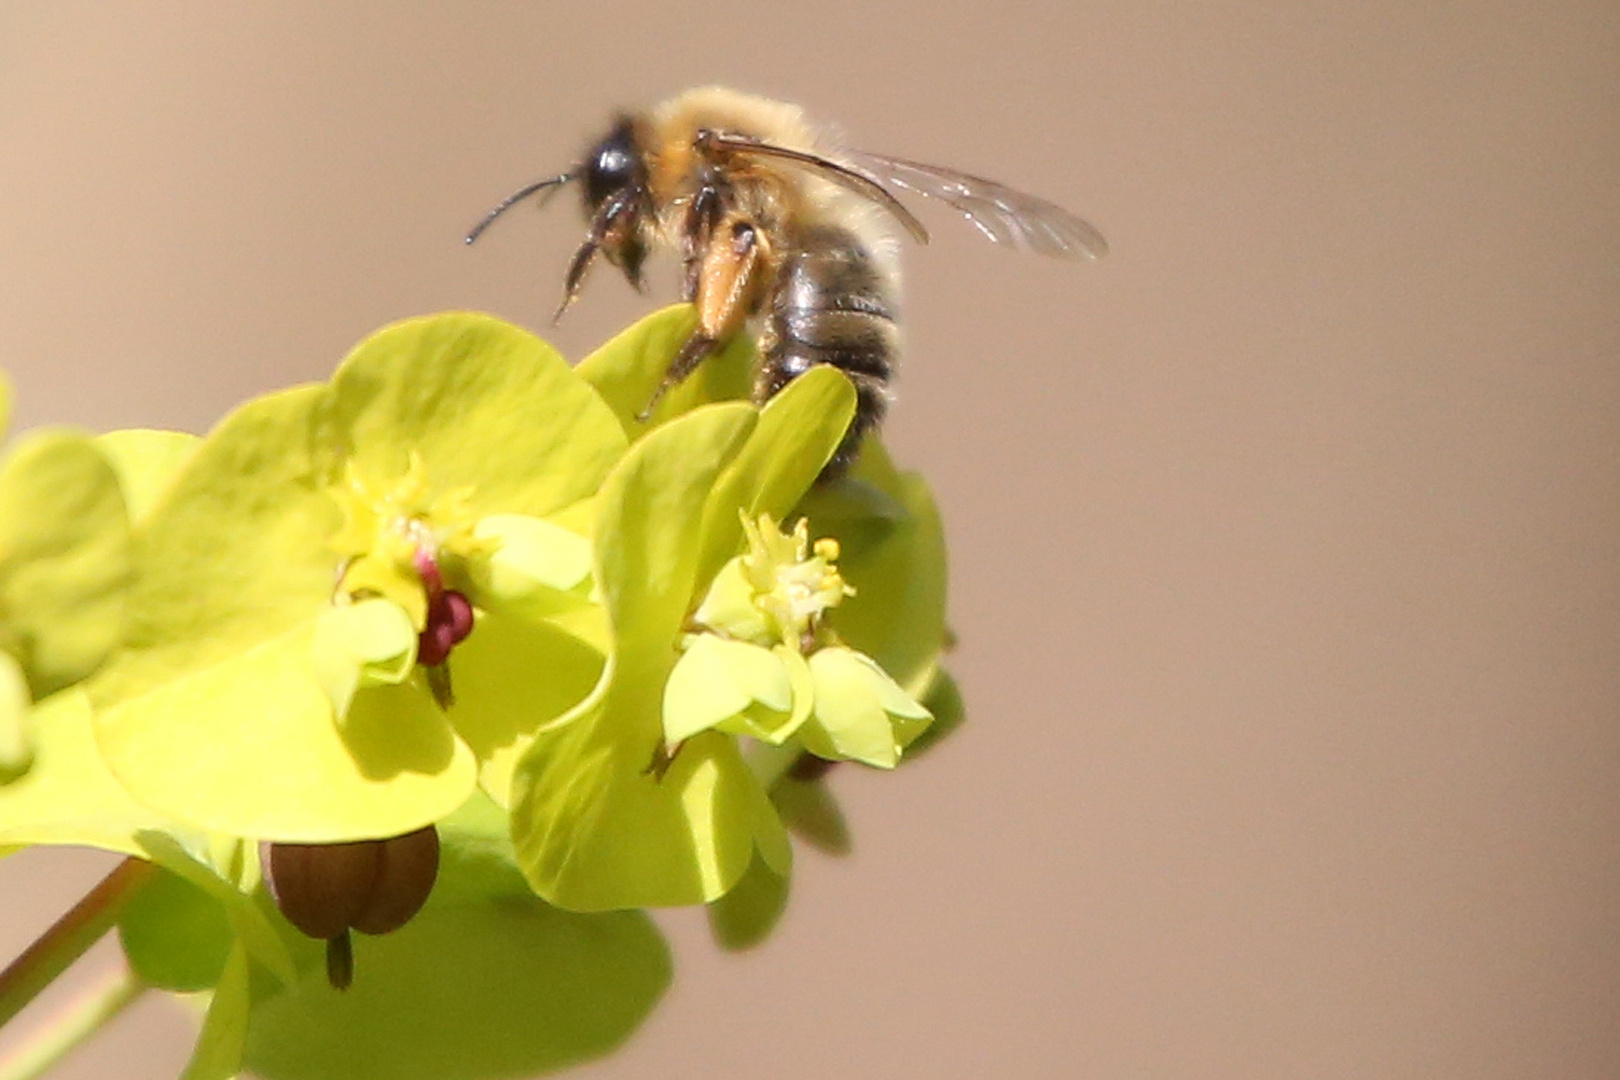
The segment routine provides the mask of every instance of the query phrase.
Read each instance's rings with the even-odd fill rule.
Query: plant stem
[[[126,965],[120,964],[34,1033],[0,1061],[0,1080],[33,1080],[42,1076],[63,1058],[139,998],[147,987]]]
[[[0,974],[0,1028],[7,1023],[109,930],[115,923],[125,904],[157,872],[154,865],[135,858],[127,858],[39,937]]]

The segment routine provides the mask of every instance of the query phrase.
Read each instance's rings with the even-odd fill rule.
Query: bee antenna
[[[517,203],[537,192],[546,191],[541,200],[542,205],[554,193],[557,188],[576,179],[577,171],[570,171],[528,184],[504,199],[492,209],[485,216],[465,237],[465,242],[470,245],[503,213]]]

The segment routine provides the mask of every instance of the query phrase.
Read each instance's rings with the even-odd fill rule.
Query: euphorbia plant
[[[0,1018],[9,1017],[102,929],[118,923],[129,967],[107,1002],[150,988],[205,993],[209,1011],[187,1077],[460,1077],[532,1075],[612,1050],[645,1016],[670,978],[667,951],[642,908],[709,903],[719,942],[735,948],[761,940],[782,910],[791,866],[790,829],[825,851],[848,848],[824,775],[834,760],[890,768],[961,712],[939,661],[945,646],[943,539],[925,484],[894,469],[876,438],[848,477],[817,483],[854,410],[851,385],[833,368],[811,370],[762,407],[745,399],[752,347],[740,341],[638,418],[694,317],[684,305],[648,316],[572,368],[535,336],[487,316],[459,313],[409,320],[364,340],[329,380],[248,401],[203,438],[143,430],[52,444],[49,482],[12,475],[42,454],[21,449],[0,479],[0,534],[29,541],[0,547],[0,700],[1,847],[88,844],[131,860],[0,980]],[[0,1076],[34,1075],[90,1024],[63,1023]]]

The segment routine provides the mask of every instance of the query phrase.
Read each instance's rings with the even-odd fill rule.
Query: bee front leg
[[[600,248],[599,242],[593,238],[588,236],[571,258],[564,282],[564,294],[552,318],[553,325],[559,322],[563,315],[577,297],[583,285],[586,273],[593,262]]]
[[[752,287],[757,281],[765,256],[758,232],[751,223],[739,219],[733,223],[728,235],[723,232],[712,240],[703,254],[694,300],[699,311],[699,323],[669,366],[660,385],[636,419],[645,422],[664,395],[687,378],[718,345],[740,330],[749,313]]]
[[[638,191],[626,191],[606,201],[593,217],[585,239],[572,257],[565,277],[563,297],[551,321],[556,324],[580,293],[587,272],[604,246],[625,251],[633,237],[636,213],[636,200],[641,197]],[[639,288],[641,253],[637,251],[631,254],[625,270],[631,282]]]

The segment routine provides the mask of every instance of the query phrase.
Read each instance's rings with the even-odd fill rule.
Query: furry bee
[[[926,244],[928,232],[891,191],[891,187],[945,201],[991,240],[1059,258],[1098,258],[1107,251],[1106,241],[1094,227],[1054,204],[967,173],[827,144],[796,106],[719,87],[687,91],[644,114],[621,114],[579,163],[562,173],[525,186],[495,206],[465,239],[470,244],[504,211],[533,195],[546,199],[564,184],[579,183],[589,231],[568,266],[558,317],[574,302],[597,255],[604,255],[640,290],[645,257],[654,248],[672,249],[683,262],[682,296],[699,310],[698,325],[670,365],[643,418],[661,397],[758,316],[763,316],[754,398],[762,403],[815,364],[831,364],[847,374],[857,389],[856,417],[822,476],[833,478],[849,468],[864,437],[885,415],[898,352],[898,229]]]

